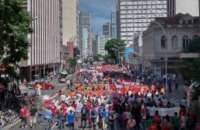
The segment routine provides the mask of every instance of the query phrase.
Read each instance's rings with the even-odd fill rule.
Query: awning
[[[60,73],[60,74],[65,75],[69,74],[68,73],[67,71],[63,71],[61,72]]]

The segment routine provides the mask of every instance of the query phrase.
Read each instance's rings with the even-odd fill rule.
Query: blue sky
[[[109,21],[111,16],[111,13],[114,9],[114,1],[116,0],[80,0],[80,9],[81,11],[90,13],[91,17],[91,22],[93,31],[99,33],[101,33],[102,28],[102,24]]]

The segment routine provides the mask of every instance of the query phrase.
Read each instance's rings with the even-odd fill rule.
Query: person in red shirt
[[[148,128],[148,130],[158,130],[158,126],[156,122],[154,121],[153,121]]]
[[[161,123],[161,119],[159,114],[158,111],[156,111],[154,116],[153,117],[153,121],[159,125]]]
[[[20,110],[20,117],[22,121],[21,128],[25,128],[27,125],[28,112],[28,108],[24,105],[23,105]]]
[[[61,104],[61,111],[66,117],[67,113],[67,106],[63,101]]]

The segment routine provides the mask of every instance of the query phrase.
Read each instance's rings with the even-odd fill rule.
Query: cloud
[[[102,26],[102,24],[110,20],[111,13],[114,9],[114,1],[116,0],[80,0],[80,10],[84,12],[90,13],[90,14],[92,18],[92,27],[94,31],[100,33]]]

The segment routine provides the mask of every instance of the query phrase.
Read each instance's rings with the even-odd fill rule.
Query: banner
[[[174,115],[175,112],[179,113],[180,108],[179,107],[165,108],[161,108],[151,107],[147,107],[147,109],[148,109],[151,116],[154,116],[156,110],[157,112],[158,110],[159,115],[163,117],[167,115],[171,116],[175,116]]]

